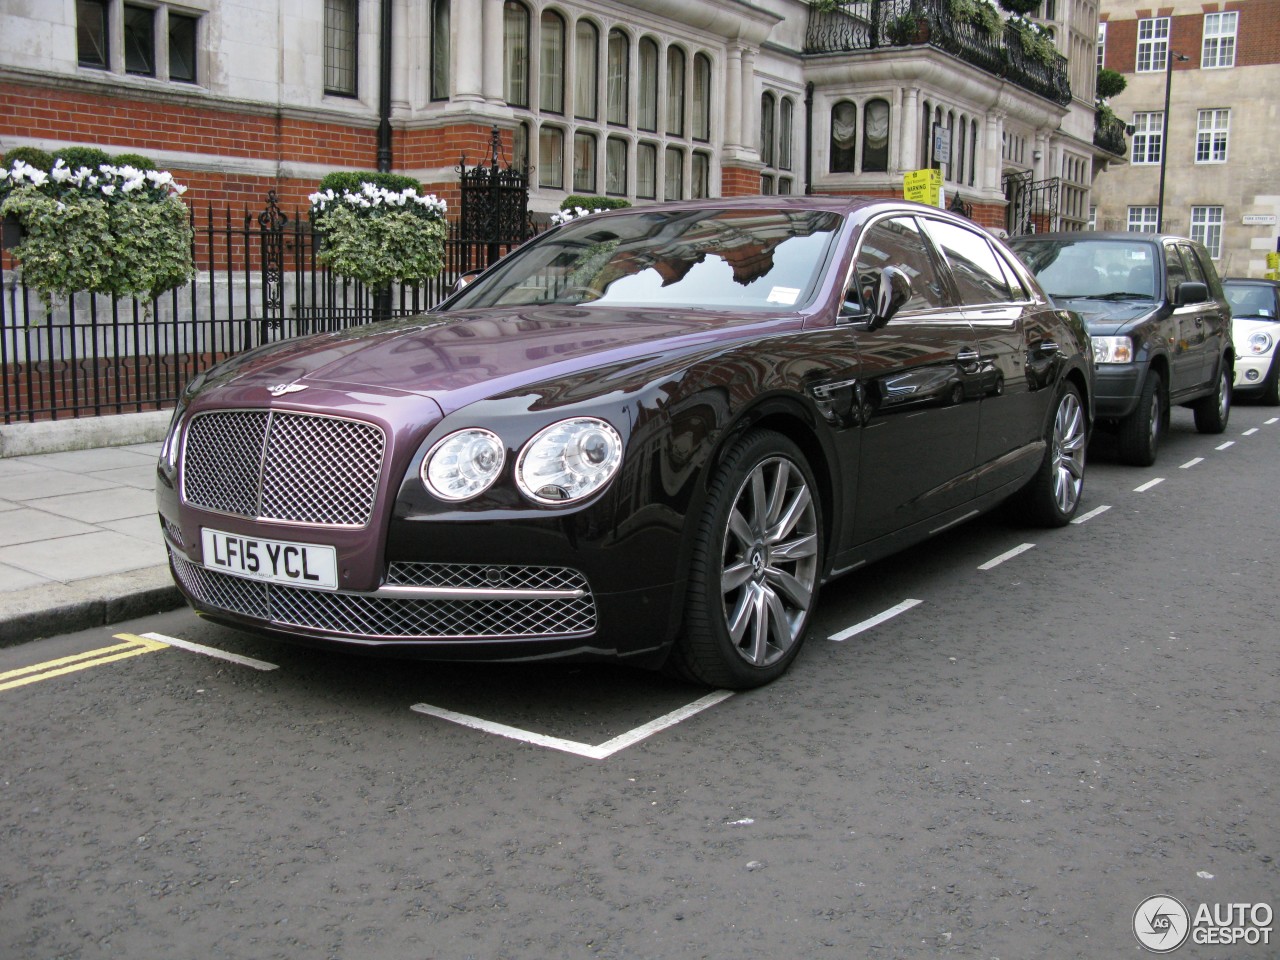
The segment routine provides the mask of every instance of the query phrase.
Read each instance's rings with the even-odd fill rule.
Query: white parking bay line
[[[164,644],[207,656],[224,660],[262,671],[269,671],[279,669],[278,665],[259,660],[230,653],[200,644],[156,633],[146,633],[141,636]]]
[[[908,599],[872,617],[829,636],[830,641],[841,642],[878,625],[922,603],[920,599]]]
[[[1036,545],[1029,543],[1024,543],[978,566],[977,570],[989,570],[1016,556],[1033,548]]]
[[[1102,505],[1082,515],[1071,520],[1070,524],[1082,524],[1111,509],[1111,505]]]
[[[423,703],[412,705],[411,710],[484,732],[592,759],[604,759],[647,738],[731,697],[734,692],[729,690],[717,690],[687,705],[611,739],[597,746],[541,734],[479,718]]]
[[[1222,451],[1234,445],[1234,441],[1228,441],[1216,447],[1215,446],[1215,450]]]
[[[1197,457],[1179,466],[1182,469],[1188,469],[1204,461],[1203,458]]]
[[[1138,487],[1134,488],[1134,492],[1142,493],[1148,491],[1164,481],[1165,478],[1156,478],[1143,484]]]
[[[1264,425],[1271,425],[1280,422],[1280,418],[1274,418],[1274,417],[1265,421]]]
[[[1258,432],[1259,428],[1251,428],[1245,431],[1240,435],[1244,436],[1250,436]]]

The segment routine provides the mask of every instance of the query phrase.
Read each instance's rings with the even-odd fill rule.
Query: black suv
[[[1008,241],[1059,305],[1079,312],[1084,317],[1092,339],[1096,373],[1096,414],[1100,423],[1116,428],[1120,459],[1142,467],[1155,462],[1159,441],[1167,428],[1170,406],[1176,404],[1192,407],[1197,429],[1206,434],[1225,431],[1229,415],[1234,359],[1230,309],[1220,280],[1204,246],[1182,237],[1141,233],[1061,232],[1018,237]]]

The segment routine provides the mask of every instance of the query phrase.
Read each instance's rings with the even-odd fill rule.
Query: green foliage
[[[1004,21],[996,7],[987,0],[949,0],[949,11],[954,19],[981,27],[986,33],[993,37],[999,37],[1003,31]]]
[[[143,155],[135,153],[121,153],[112,157],[110,162],[114,165],[118,167],[130,166],[143,171],[158,169],[153,160]]]
[[[1124,91],[1127,85],[1126,79],[1120,72],[1107,68],[1103,68],[1098,71],[1097,76],[1095,92],[1096,99],[1103,101],[1108,100]]]
[[[604,197],[589,195],[580,195],[574,194],[565,198],[560,205],[560,211],[571,211],[580,208],[591,211],[610,209],[621,209],[631,207],[630,202],[623,198],[617,197]]]
[[[1020,15],[1013,15],[1006,22],[1018,35],[1020,45],[1024,54],[1038,60],[1047,65],[1052,65],[1059,55],[1051,32],[1038,24]]]
[[[48,171],[52,166],[54,161],[51,154],[38,148],[27,146],[19,146],[10,149],[4,156],[4,166],[12,166],[15,162],[20,161],[43,171]]]
[[[60,158],[66,167],[72,170],[86,167],[95,172],[103,165],[108,165],[112,164],[112,159],[106,151],[94,147],[78,146],[71,146],[57,149],[52,154],[53,164],[42,169],[49,170]]]
[[[338,194],[345,192],[359,193],[363,183],[370,183],[392,192],[398,193],[406,189],[411,189],[416,192],[422,190],[422,185],[418,180],[405,175],[372,171],[334,171],[324,177],[318,187],[321,192],[331,190]]]
[[[373,290],[383,289],[393,281],[418,281],[438,274],[443,266],[443,246],[448,230],[443,220],[424,219],[408,209],[384,210],[379,216],[365,217],[349,206],[339,204],[326,211],[315,224],[324,235],[324,243],[318,255],[319,261],[338,274],[361,282]]]
[[[1000,0],[1000,7],[1010,13],[1020,16],[1028,16],[1038,10],[1041,5],[1041,0]]]
[[[890,20],[886,26],[886,31],[891,44],[898,46],[914,43],[918,30],[918,21],[912,13],[903,13]]]

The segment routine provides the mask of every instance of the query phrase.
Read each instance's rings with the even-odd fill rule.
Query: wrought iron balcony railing
[[[1108,115],[1099,110],[1095,114],[1094,144],[1099,147],[1111,153],[1122,157],[1127,156],[1128,151],[1126,123],[1113,115]]]
[[[836,0],[829,9],[811,5],[804,50],[808,53],[834,53],[881,49],[922,43],[941,49],[983,70],[1064,106],[1072,100],[1065,58],[1053,51],[1043,58],[1024,49],[1021,33],[1013,26],[1006,24],[1001,34],[993,35],[984,26],[953,16],[949,0]]]

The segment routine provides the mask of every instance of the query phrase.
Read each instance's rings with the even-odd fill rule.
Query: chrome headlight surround
[[[1272,350],[1274,343],[1272,335],[1261,330],[1250,335],[1248,342],[1250,352],[1254,355],[1264,355],[1268,353]]]
[[[420,476],[428,491],[438,499],[449,502],[458,502],[470,499],[486,491],[501,475],[506,456],[505,446],[500,438],[491,431],[480,428],[467,428],[448,435],[434,444],[423,459],[420,469]]]
[[[1095,364],[1123,364],[1133,362],[1134,357],[1132,337],[1124,336],[1092,336],[1091,339]]]
[[[601,490],[617,472],[622,460],[623,442],[617,430],[606,421],[593,417],[577,417],[554,423],[535,434],[524,446],[517,461],[515,475],[517,486],[525,497],[538,504],[558,506],[582,500]]]

